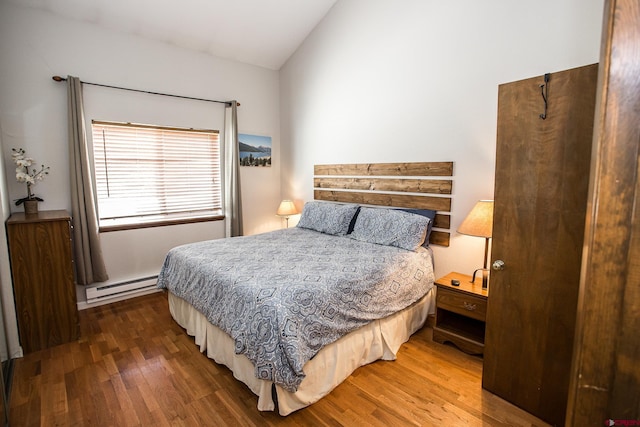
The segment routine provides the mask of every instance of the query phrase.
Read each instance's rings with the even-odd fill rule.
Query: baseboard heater
[[[87,288],[86,290],[87,304],[103,301],[108,299],[121,297],[136,293],[156,289],[157,275],[143,278],[100,286]]]

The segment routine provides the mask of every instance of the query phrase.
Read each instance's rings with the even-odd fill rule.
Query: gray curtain
[[[225,160],[224,164],[225,176],[225,207],[226,237],[232,237],[243,235],[242,219],[242,213],[239,169],[240,167],[238,136],[237,125],[237,101],[231,101],[227,106],[225,110],[225,137],[224,150]]]
[[[104,263],[100,243],[95,197],[92,184],[90,164],[85,125],[81,82],[77,77],[67,76],[68,95],[69,137],[69,151],[74,251],[77,283],[81,285],[89,285],[95,282],[107,281],[108,277]]]

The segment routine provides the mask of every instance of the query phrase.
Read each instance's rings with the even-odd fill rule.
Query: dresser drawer
[[[486,299],[451,290],[441,287],[439,287],[437,291],[437,307],[469,317],[479,320],[484,321],[486,317]]]

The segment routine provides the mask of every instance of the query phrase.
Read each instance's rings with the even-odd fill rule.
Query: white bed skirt
[[[278,412],[284,416],[312,404],[326,395],[349,376],[357,368],[377,360],[394,360],[401,345],[423,326],[428,315],[434,312],[435,286],[423,299],[403,311],[374,322],[351,333],[321,350],[317,355],[304,366],[305,377],[294,394],[276,385]],[[243,355],[235,354],[233,339],[219,328],[210,324],[204,316],[183,299],[169,293],[169,306],[172,317],[187,333],[195,338],[195,342],[208,357],[230,368],[235,378],[246,384],[258,397],[258,411],[275,411],[275,403],[272,397],[272,382],[255,378],[253,363]]]

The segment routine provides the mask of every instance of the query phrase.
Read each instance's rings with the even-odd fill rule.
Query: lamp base
[[[476,275],[478,271],[482,271],[482,289],[487,289],[488,287],[489,274],[489,270],[485,268],[479,268],[474,271],[472,278],[471,283],[475,282]]]

